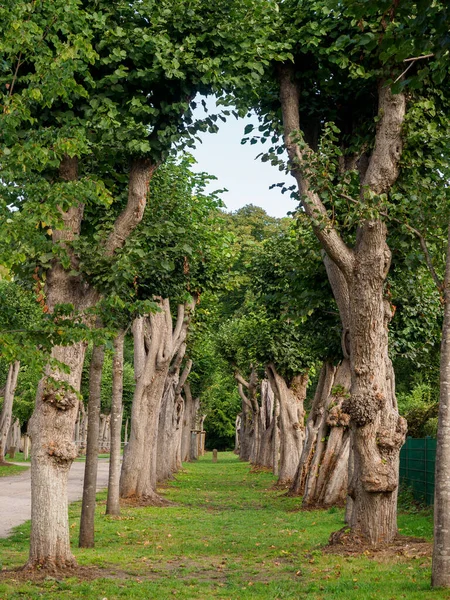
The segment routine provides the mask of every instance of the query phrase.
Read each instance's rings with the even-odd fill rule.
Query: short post
[[[212,459],[214,463],[217,463],[217,456],[218,452],[217,449],[214,449],[213,452],[213,457]]]
[[[25,461],[27,461],[29,457],[30,445],[30,437],[27,435],[25,435],[24,440],[24,444],[23,457]]]

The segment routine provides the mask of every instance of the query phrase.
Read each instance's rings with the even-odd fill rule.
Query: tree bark
[[[130,439],[123,460],[120,484],[120,493],[122,498],[143,498],[149,503],[161,504],[161,499],[156,493],[156,468],[158,421],[164,387],[172,359],[178,352],[186,337],[190,311],[194,309],[194,302],[184,305],[179,305],[177,323],[173,329],[169,299],[159,300],[161,310],[146,317],[136,318],[133,328],[135,347],[135,372],[136,384],[132,406]]]
[[[450,226],[449,228],[445,276],[443,289],[444,293],[444,318],[442,328],[441,353],[440,360],[440,392],[436,454],[434,510],[434,535],[432,573],[432,587],[450,587]]]
[[[328,256],[340,270],[348,285],[349,297],[349,335],[351,378],[350,398],[343,403],[343,411],[350,415],[354,472],[348,491],[353,501],[350,527],[354,534],[373,546],[391,541],[396,536],[396,505],[400,448],[406,436],[406,422],[398,413],[394,387],[394,376],[388,354],[388,324],[391,317],[390,307],[383,297],[384,283],[390,267],[390,253],[386,241],[387,230],[380,218],[363,220],[358,228],[356,244],[353,251],[344,243],[319,196],[310,186],[308,166],[304,156],[313,152],[310,148],[300,151],[294,137],[300,130],[299,103],[300,91],[291,66],[285,64],[279,68],[280,98],[282,109],[286,147],[292,164],[292,173],[297,181],[304,209],[312,224],[316,235]],[[389,87],[380,84],[378,91],[378,120],[374,147],[361,183],[361,203],[365,203],[369,195],[375,197],[388,193],[398,177],[402,145],[401,131],[405,115],[405,98],[403,94],[393,95]]]
[[[181,441],[180,433],[183,410],[183,402],[181,398],[181,390],[188,376],[192,366],[192,361],[188,360],[180,377],[180,371],[186,348],[183,343],[171,368],[165,383],[165,387],[159,419],[157,449],[157,481],[160,482],[168,481],[179,468],[179,456],[182,454],[179,448]]]
[[[12,412],[15,390],[17,385],[17,381],[20,368],[20,361],[15,361],[9,365],[6,385],[4,391],[4,400],[0,416],[0,465],[5,462],[5,453],[7,438],[12,422]]]
[[[277,485],[284,486],[292,482],[298,466],[305,438],[304,413],[303,403],[306,396],[306,390],[308,378],[307,374],[295,375],[289,383],[278,374],[274,365],[269,363],[266,368],[267,375],[280,407],[280,470]]]
[[[191,446],[192,430],[195,430],[198,408],[199,410],[199,399],[193,399],[189,382],[185,382],[183,389],[185,398],[184,403],[184,410],[182,422],[183,423],[181,445],[181,456],[182,462],[188,462],[192,460]]]
[[[238,388],[239,394],[242,400],[242,407],[240,445],[240,459],[244,461],[248,461],[254,464],[256,463],[260,442],[260,409],[257,399],[257,390],[258,382],[256,370],[252,364],[248,382],[242,377],[240,373],[236,372],[235,377],[238,383]],[[243,391],[245,387],[247,394]]]
[[[79,547],[88,548],[94,547],[95,543],[94,523],[95,515],[98,462],[99,444],[99,422],[101,406],[101,383],[104,358],[104,346],[94,346],[90,365],[89,384],[88,417],[87,443],[82,502],[79,539]]]
[[[120,514],[120,489],[119,485],[120,479],[121,457],[121,439],[123,404],[123,385],[124,345],[125,331],[120,331],[114,339],[114,349],[112,383],[112,396],[110,426],[111,432],[110,455],[106,514],[117,516]]]
[[[240,451],[240,438],[241,418],[241,414],[240,414],[236,416],[235,425],[235,444],[234,453],[238,455],[239,455]]]
[[[348,395],[350,387],[350,366],[348,360],[344,360],[337,368],[326,362],[322,369],[311,410],[306,427],[306,438],[302,454],[293,484],[290,490],[290,495],[303,495],[303,506],[308,508],[314,506],[330,506],[344,503],[347,497],[348,475],[348,460],[350,444],[349,416],[342,412],[342,403]]]
[[[273,469],[274,457],[275,427],[278,427],[274,413],[274,394],[271,386],[268,380],[264,379],[261,383],[261,398],[260,421],[260,441],[257,458],[255,463],[257,467],[261,467]]]
[[[69,374],[48,368],[44,377],[38,385],[35,410],[30,422],[30,433],[32,440],[31,489],[31,520],[30,553],[26,568],[47,568],[52,570],[76,565],[75,560],[70,550],[67,505],[67,480],[70,467],[77,454],[76,447],[73,441],[75,424],[78,413],[78,396],[86,347],[85,342],[78,342],[70,346],[53,348],[51,357],[65,364],[71,369]],[[47,275],[46,292],[48,310],[52,312],[56,304],[69,303],[82,314],[97,302],[99,294],[78,275],[70,274],[78,269],[78,260],[71,247],[71,242],[79,237],[85,206],[79,202],[65,212],[59,210],[65,227],[52,233],[53,243],[58,244],[68,252],[71,262],[69,270],[65,270],[58,258],[54,260]],[[150,179],[156,167],[140,160],[133,163],[129,175],[129,191],[127,205],[115,224],[107,242],[106,255],[112,256],[142,218]],[[69,185],[78,179],[78,158],[65,156],[60,163],[59,173],[60,179]]]
[[[280,418],[280,407],[279,402],[276,396],[274,398],[274,429],[273,436],[274,434],[273,453],[273,475],[278,477],[280,472],[280,428],[279,424]]]

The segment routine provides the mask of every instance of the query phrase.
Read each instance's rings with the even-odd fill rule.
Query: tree
[[[79,242],[91,238],[91,248],[102,249],[103,257],[110,261],[143,217],[150,178],[173,144],[183,135],[196,133],[189,106],[198,92],[219,91],[235,80],[248,83],[260,60],[252,45],[245,44],[250,31],[244,4],[215,4],[213,9],[202,2],[188,19],[184,19],[186,2],[166,3],[89,2],[81,4],[75,1],[50,3],[7,2],[1,6],[3,110],[2,122],[5,144],[2,156],[2,208],[9,226],[2,234],[7,246],[16,245],[15,263],[39,258],[46,272],[46,307],[51,314],[59,304],[68,304],[82,314],[96,303],[100,295],[80,271]],[[65,368],[48,370],[38,389],[37,407],[31,423],[33,446],[32,472],[33,476],[31,549],[28,567],[63,567],[75,564],[69,546],[66,498],[67,473],[76,452],[70,441],[78,409],[78,394],[86,344],[83,340],[66,347],[55,346],[51,356]],[[255,42],[274,7],[270,4],[258,3],[255,18]],[[53,490],[49,498],[43,496],[41,490]],[[215,129],[212,118],[203,125]],[[31,234],[24,244],[23,232]],[[9,212],[11,203],[19,210]]]
[[[393,314],[383,291],[392,255],[387,245],[386,202],[395,198],[395,186],[400,175],[405,121],[417,99],[412,91],[407,112],[402,60],[414,58],[414,18],[418,7],[410,3],[369,6],[365,3],[349,1],[303,4],[283,2],[280,12],[281,25],[276,34],[287,43],[292,55],[291,60],[273,64],[272,87],[266,85],[257,109],[261,117],[263,137],[278,136],[282,130],[290,161],[290,170],[296,180],[302,206],[326,254],[342,275],[331,281],[335,298],[348,298],[348,315],[340,313],[350,350],[351,382],[350,397],[343,402],[343,409],[351,418],[354,472],[349,492],[353,502],[351,531],[372,545],[390,541],[396,534],[396,497],[399,451],[405,437],[406,422],[399,416],[395,398],[393,369],[388,355],[387,326]],[[265,158],[277,161],[274,145]]]
[[[227,257],[229,241],[218,212],[219,198],[204,192],[206,181],[204,174],[194,174],[191,169],[192,158],[184,157],[178,162],[168,161],[160,170],[155,178],[153,190],[153,203],[145,217],[141,230],[134,235],[118,257],[117,270],[139,298],[157,302],[157,311],[147,316],[143,315],[134,321],[133,329],[136,388],[132,407],[130,440],[124,457],[120,485],[122,497],[145,498],[147,502],[161,503],[156,493],[157,464],[173,465],[173,457],[169,448],[158,443],[159,419],[162,428],[178,419],[168,415],[164,426],[160,417],[161,408],[175,410],[179,400],[178,382],[184,379],[182,368],[188,329],[196,303],[205,291],[220,288],[228,263]],[[160,431],[160,442],[174,434]],[[171,301],[178,307],[172,316]]]

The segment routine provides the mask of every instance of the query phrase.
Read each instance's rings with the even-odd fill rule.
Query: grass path
[[[114,519],[104,516],[105,495],[100,493],[97,511],[97,541],[95,550],[76,549],[80,503],[71,505],[70,518],[74,549],[79,565],[97,567],[102,570],[97,579],[85,582],[74,577],[61,580],[52,577],[36,582],[13,581],[14,574],[7,580],[0,580],[0,600],[69,599],[110,600],[123,599],[218,599],[261,600],[292,599],[325,600],[339,598],[350,600],[450,599],[450,591],[432,591],[429,586],[431,559],[395,556],[390,559],[378,559],[371,556],[350,557],[324,554],[321,549],[326,543],[331,532],[342,527],[342,510],[298,512],[298,499],[288,498],[271,489],[274,479],[269,473],[250,473],[248,464],[242,463],[231,453],[219,453],[219,462],[213,465],[210,454],[185,468],[162,493],[175,504],[164,508],[123,508],[122,516]],[[0,540],[0,558],[9,569],[26,561],[29,524],[25,524],[8,540]],[[400,515],[399,524],[403,534],[429,537],[433,528],[430,515]]]

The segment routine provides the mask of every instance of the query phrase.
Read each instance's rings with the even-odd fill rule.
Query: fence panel
[[[428,437],[420,439],[416,439],[408,437],[400,453],[400,482],[411,488],[416,499],[422,501],[429,505],[434,504],[434,478],[436,447],[436,439]]]

